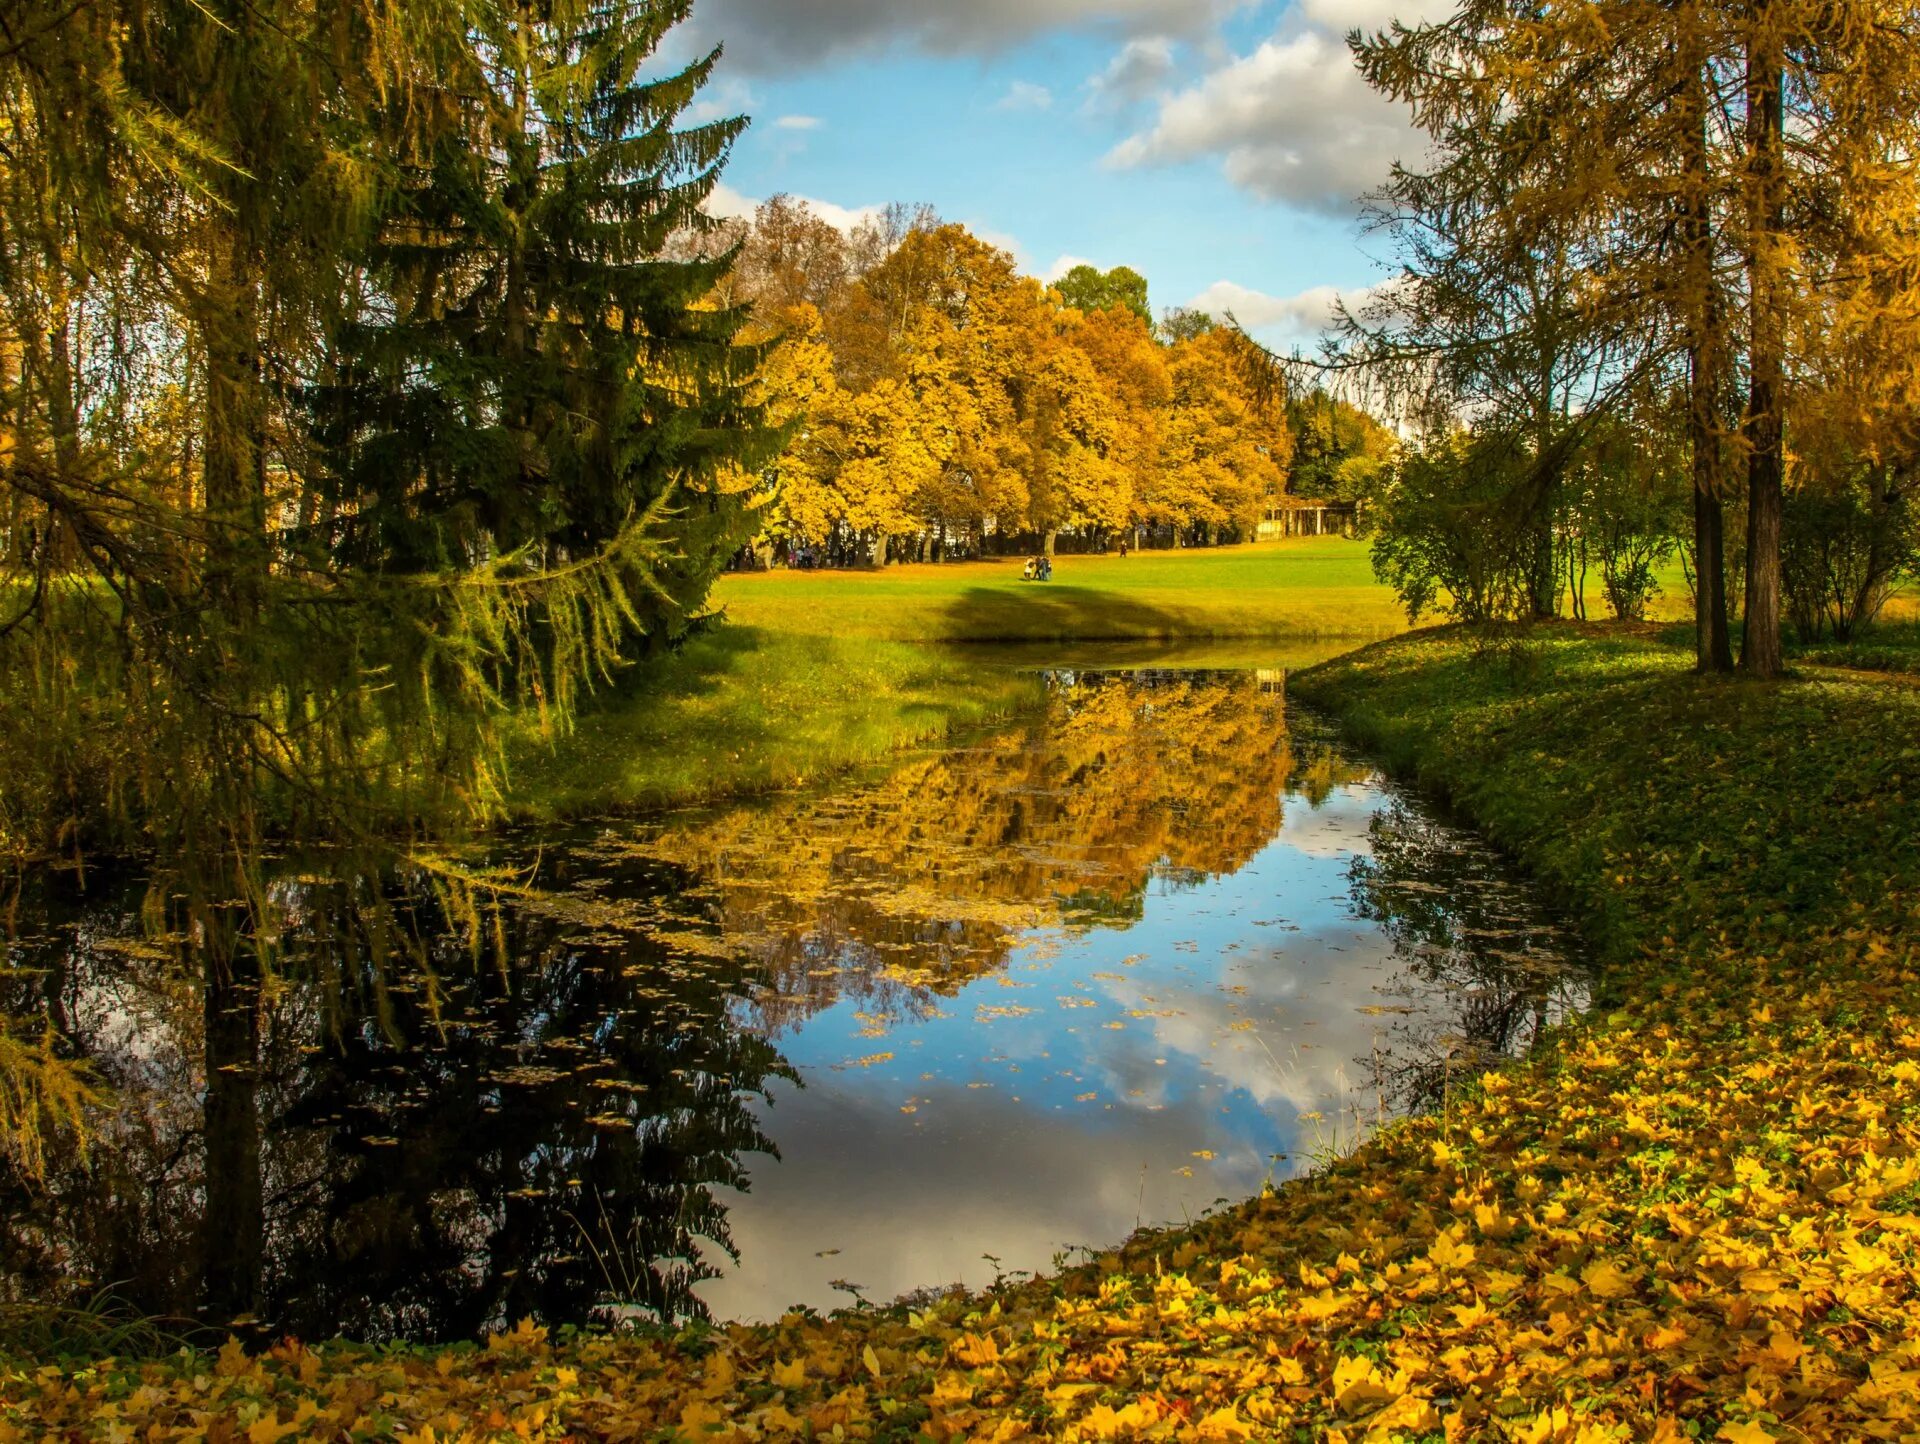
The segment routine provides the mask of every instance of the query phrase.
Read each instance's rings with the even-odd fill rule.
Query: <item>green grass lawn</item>
[[[680,651],[645,667],[632,668],[582,709],[572,733],[551,743],[529,736],[516,749],[509,812],[523,821],[614,812],[795,786],[833,772],[882,760],[905,748],[941,739],[959,729],[1011,714],[1040,699],[1040,681],[1034,673],[984,663],[933,648],[874,640],[723,625],[690,640]]]
[[[1236,638],[1379,638],[1402,629],[1405,620],[1390,590],[1373,579],[1366,542],[1329,537],[1231,547],[1098,556],[1060,556],[1050,584],[1022,582],[1020,557],[973,563],[898,566],[870,572],[779,571],[728,575],[715,589],[712,603],[737,623],[775,631],[905,641],[1041,641]]]
[[[627,810],[796,785],[1014,712],[1040,696],[1034,668],[1061,665],[1295,666],[1309,664],[1405,625],[1389,591],[1373,581],[1365,543],[1333,539],[1108,557],[1062,557],[1051,584],[1022,583],[1019,560],[852,571],[779,572],[724,576],[712,600],[725,619],[668,658],[631,671],[585,705],[571,734],[551,742],[529,736],[515,750],[509,813],[526,820]]]

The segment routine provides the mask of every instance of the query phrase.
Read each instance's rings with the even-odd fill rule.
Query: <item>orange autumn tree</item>
[[[793,353],[775,362],[767,383],[778,416],[793,426],[789,452],[767,470],[764,542],[785,543],[831,563],[871,564],[1031,545],[1050,552],[1059,535],[1093,548],[1138,527],[1170,528],[1178,539],[1202,542],[1250,535],[1269,497],[1287,488],[1291,443],[1283,407],[1264,404],[1246,383],[1233,334],[1206,326],[1158,334],[1134,303],[1043,286],[1020,273],[1012,256],[960,227],[899,206],[842,233],[790,199],[774,198],[730,237],[742,248],[727,295],[751,303],[765,333],[786,335]]]
[[[1172,524],[1177,533],[1192,528],[1208,538],[1220,527],[1251,528],[1266,500],[1284,491],[1292,454],[1292,438],[1278,397],[1262,397],[1251,379],[1241,350],[1245,339],[1224,328],[1214,328],[1174,345],[1169,363],[1173,397],[1165,416],[1157,486],[1141,511],[1147,520]]]

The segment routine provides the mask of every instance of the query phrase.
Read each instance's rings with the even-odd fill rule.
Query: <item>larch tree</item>
[[[1781,499],[1786,473],[1796,319],[1817,308],[1815,254],[1824,240],[1822,189],[1877,186],[1883,216],[1912,215],[1915,16],[1905,3],[1733,0],[1656,7],[1633,2],[1517,8],[1492,0],[1474,0],[1446,20],[1355,42],[1363,69],[1378,88],[1409,103],[1445,159],[1473,152],[1501,193],[1498,250],[1513,256],[1558,234],[1575,237],[1581,256],[1579,315],[1603,334],[1650,346],[1649,360],[1672,367],[1686,392],[1694,475],[1699,666],[1712,671],[1729,665],[1719,527],[1727,461],[1745,458],[1748,524],[1742,668],[1764,678],[1781,672],[1779,555]],[[1744,369],[1748,391],[1739,421],[1731,422],[1733,383]],[[1878,243],[1856,232],[1847,244],[1871,252]]]
[[[673,128],[707,73],[703,64],[642,82],[640,68],[685,3],[400,8],[308,1],[28,5],[0,58],[6,287],[0,406],[15,442],[3,461],[6,578],[27,601],[0,636],[10,708],[32,719],[33,748],[6,748],[7,804],[37,797],[0,826],[138,837],[200,867],[207,896],[248,897],[264,832],[351,833],[486,812],[499,798],[503,710],[516,703],[563,720],[578,689],[623,660],[636,632],[677,628],[744,525],[737,470],[779,439],[759,422],[751,376],[762,348],[735,345],[739,318],[708,299],[721,263],[657,264],[654,253],[710,189],[733,127]]]

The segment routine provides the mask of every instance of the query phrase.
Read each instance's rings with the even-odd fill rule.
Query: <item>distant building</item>
[[[1353,536],[1357,522],[1357,505],[1350,501],[1330,501],[1283,494],[1269,498],[1262,520],[1256,526],[1256,539],[1262,541],[1288,537],[1333,535]]]

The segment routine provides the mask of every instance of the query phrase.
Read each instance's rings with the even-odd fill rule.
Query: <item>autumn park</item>
[[[848,0],[0,0],[0,1441],[1269,1440],[1436,1443],[1920,1440],[1920,8],[1894,0],[1237,0]]]

